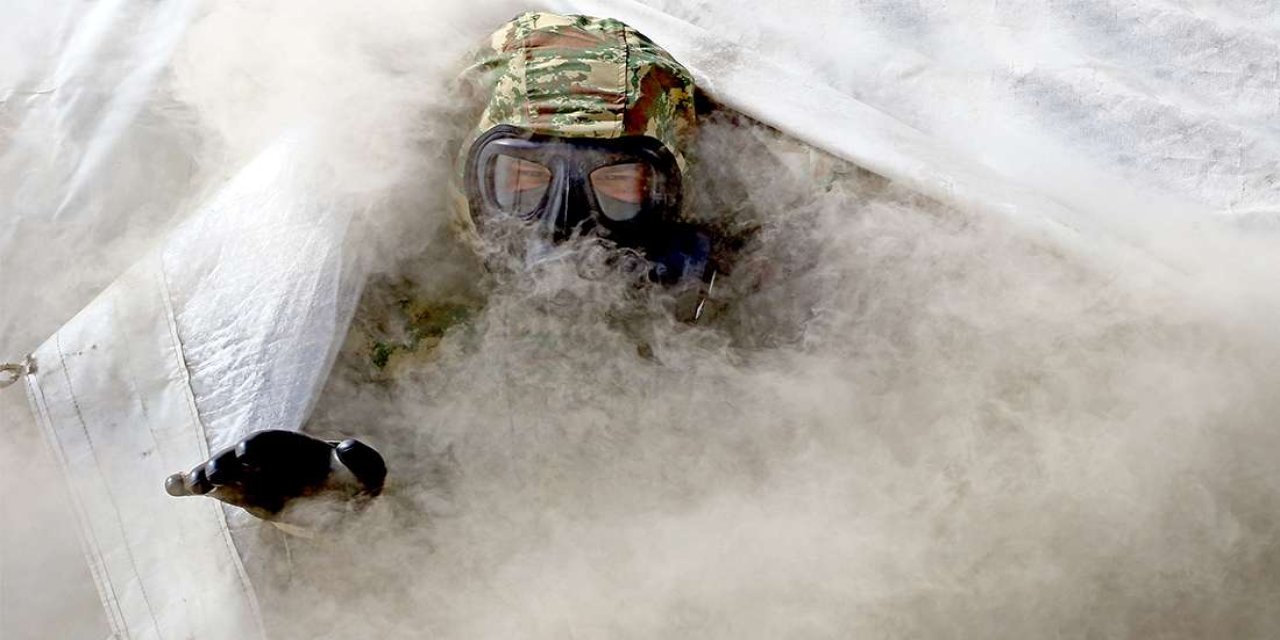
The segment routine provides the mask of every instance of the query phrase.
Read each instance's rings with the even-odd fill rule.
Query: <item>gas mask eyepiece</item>
[[[665,228],[675,222],[681,201],[681,177],[673,155],[658,141],[643,135],[612,139],[579,139],[537,134],[509,125],[500,125],[483,134],[471,147],[466,168],[466,189],[473,219],[480,230],[490,221],[515,217],[534,224],[559,243],[575,234],[593,230],[622,247],[646,248],[665,232]]]

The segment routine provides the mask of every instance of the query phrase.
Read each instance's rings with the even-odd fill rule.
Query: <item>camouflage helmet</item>
[[[491,128],[503,124],[521,127],[536,133],[579,138],[613,138],[642,135],[658,140],[672,153],[682,174],[686,169],[685,147],[695,128],[694,85],[691,74],[666,51],[629,26],[615,19],[536,12],[519,15],[495,32],[460,78],[464,85],[487,102],[477,124],[462,141],[454,169],[453,207],[465,234],[474,240],[476,233],[463,189],[466,157],[473,142]]]

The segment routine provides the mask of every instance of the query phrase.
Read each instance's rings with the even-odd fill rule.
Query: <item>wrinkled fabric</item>
[[[104,508],[98,481],[71,476],[77,500],[94,505],[82,523],[87,540],[110,531],[108,569],[94,574],[117,629],[132,637],[185,637],[199,602],[239,602],[228,615],[253,629],[251,600],[218,538],[179,562],[208,569],[218,579],[196,584],[175,579],[172,547],[144,543],[186,525],[164,519],[176,510],[212,507],[157,502],[164,473],[265,423],[297,429],[313,404],[358,294],[359,271],[348,271],[346,210],[325,200],[325,182],[290,182],[292,161],[309,153],[305,144],[279,143],[305,113],[262,128],[260,161],[201,169],[192,150],[200,146],[168,81],[175,50],[200,15],[193,5],[108,3],[5,6],[0,15],[0,291],[0,360],[17,361],[24,353],[76,355],[75,363],[37,370],[34,410],[54,445],[98,461],[93,470],[110,487],[116,510]],[[679,1],[561,0],[548,9],[612,16],[637,29],[615,36],[646,50],[657,78],[676,79],[657,113],[684,114],[687,79],[637,33],[643,32],[682,62],[707,94],[778,129],[946,203],[992,219],[1011,220],[1049,247],[1104,272],[1149,273],[1153,281],[1175,288],[1196,276],[1220,274],[1234,295],[1256,295],[1250,318],[1264,323],[1277,315],[1272,299],[1241,275],[1265,277],[1277,225],[1280,89],[1275,73],[1280,15],[1270,2],[1184,3],[1121,1],[898,3],[874,0],[752,7]],[[486,117],[589,135],[622,135],[630,130],[675,140],[687,130],[664,116],[629,124],[630,91],[645,81],[604,56],[570,73],[587,91],[576,101],[552,99],[531,111],[509,100]],[[570,70],[521,44],[534,25],[505,27],[490,54],[501,83],[556,78]],[[609,30],[602,24],[544,17],[538,25],[595,38]],[[153,448],[143,414],[171,429],[190,428],[170,447]],[[1200,244],[1165,244],[1156,229],[1201,229]],[[136,262],[148,270],[144,288],[128,266]],[[153,288],[160,272],[170,277],[168,294]],[[25,607],[6,590],[8,612]],[[104,566],[101,549],[88,554],[95,567]],[[217,532],[218,514],[201,513]]]
[[[27,384],[30,400],[68,483],[81,525],[85,552],[112,630],[120,638],[263,638],[256,598],[219,507],[213,501],[186,501],[179,505],[154,488],[156,476],[210,454],[190,386],[190,374],[168,300],[170,292],[159,260],[154,256],[137,264],[33,354]]]
[[[472,90],[488,93],[488,103],[471,138],[501,123],[522,127],[538,133],[570,137],[599,138],[644,135],[660,140],[684,165],[683,152],[695,125],[693,80],[685,68],[651,40],[618,20],[577,15],[565,16],[547,13],[527,13],[517,17],[494,33],[473,66],[464,73],[466,81],[479,85]]]

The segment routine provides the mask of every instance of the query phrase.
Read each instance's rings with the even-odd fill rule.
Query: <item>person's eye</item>
[[[512,213],[526,214],[533,210],[541,200],[551,180],[551,173],[549,169],[537,163],[506,155],[499,155],[493,165],[493,194],[502,210]]]
[[[498,157],[495,167],[495,182],[501,190],[520,191],[544,187],[550,182],[551,174],[546,167],[534,162],[503,155]]]
[[[594,188],[603,195],[616,200],[635,203],[642,200],[648,185],[649,169],[647,165],[636,163],[622,164],[600,168],[591,174],[591,181]]]

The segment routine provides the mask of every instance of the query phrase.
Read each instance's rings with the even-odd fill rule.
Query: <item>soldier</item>
[[[461,237],[484,256],[500,250],[528,265],[566,241],[588,237],[645,260],[651,280],[667,286],[712,286],[717,263],[714,236],[682,215],[682,196],[688,162],[685,153],[695,125],[694,86],[689,72],[653,42],[618,20],[528,12],[501,27],[460,79],[487,99],[478,123],[460,145],[454,172],[451,203]],[[261,518],[277,522],[298,497],[321,495],[359,502],[380,494],[388,471],[381,454],[359,441],[326,442],[295,431],[260,431],[187,472],[168,477],[165,489],[173,496],[204,495],[240,507]],[[386,369],[465,316],[465,304],[425,310],[407,302],[411,340],[373,339],[369,355],[375,369]],[[515,227],[518,234],[501,233]]]

